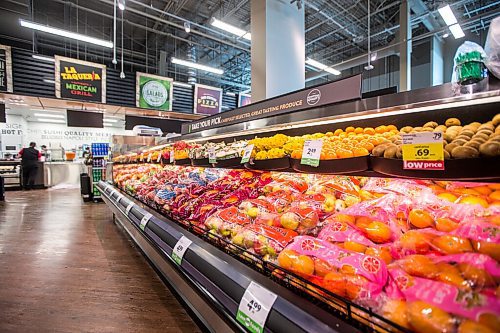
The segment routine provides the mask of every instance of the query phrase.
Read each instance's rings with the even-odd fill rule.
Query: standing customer
[[[36,144],[35,142],[30,142],[29,148],[24,148],[19,152],[19,156],[21,156],[22,160],[21,164],[22,168],[23,178],[23,188],[29,190],[33,188],[38,168],[37,161],[41,158],[41,154],[36,148],[35,150]]]

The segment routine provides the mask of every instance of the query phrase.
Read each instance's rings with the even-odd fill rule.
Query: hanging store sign
[[[205,85],[195,84],[194,95],[194,114],[214,115],[220,113],[221,109],[222,99],[222,89]]]
[[[173,79],[169,78],[145,73],[137,72],[136,75],[136,106],[142,108],[156,109],[163,111],[172,111],[173,91]]]
[[[86,101],[106,103],[106,66],[100,64],[63,57],[55,55],[55,92],[57,98],[63,98]]]
[[[11,48],[8,46],[0,45],[0,92],[13,92],[12,63]]]
[[[251,95],[247,94],[240,93],[238,96],[238,107],[242,107],[251,104]]]
[[[281,114],[305,110],[330,104],[352,100],[361,99],[361,88],[362,74],[311,88],[305,89],[260,102],[251,104],[244,107],[228,111],[182,125],[182,134],[194,133],[213,128],[274,116]]]

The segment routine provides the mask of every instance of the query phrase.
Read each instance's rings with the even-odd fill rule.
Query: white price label
[[[116,192],[117,194],[117,190],[116,189],[112,189],[112,191],[110,193],[110,197],[111,199]]]
[[[241,162],[242,164],[245,163],[249,162],[254,146],[253,144],[246,146]]]
[[[322,140],[305,140],[304,144],[301,161],[300,163],[304,165],[309,165],[315,167],[319,166],[320,157],[322,148],[323,142]]]
[[[175,158],[174,157],[174,150],[171,150],[170,153],[170,163],[174,163]]]
[[[148,213],[145,215],[144,215],[140,222],[140,228],[144,231],[147,224],[152,217],[152,214]]]
[[[130,202],[128,206],[126,208],[125,214],[128,216],[130,212],[130,211],[133,207],[135,204],[132,202]]]
[[[151,153],[148,155],[147,162],[151,162],[152,153]]]
[[[277,297],[277,295],[256,283],[252,281],[246,290],[240,302],[237,314],[237,321],[244,325],[251,333],[260,333],[264,332],[264,326],[268,315]]]
[[[119,203],[124,197],[122,194],[118,193],[118,198],[117,196],[116,202]]]
[[[157,159],[157,163],[160,163],[161,161],[162,153],[160,152]]]
[[[216,157],[215,148],[210,148],[208,149],[209,163],[216,163]]]
[[[174,247],[172,253],[172,259],[179,265],[181,265],[184,254],[192,242],[191,240],[184,236],[182,236],[178,241]]]

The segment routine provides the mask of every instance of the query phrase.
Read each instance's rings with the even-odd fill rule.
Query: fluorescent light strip
[[[55,119],[47,118],[38,118],[36,119],[40,122],[44,122],[61,123],[66,123],[66,121],[64,120]]]
[[[343,117],[336,116],[335,118],[318,121],[295,123],[283,126],[276,125],[258,129],[245,131],[245,135],[250,135],[275,131],[282,131],[287,129],[300,128],[339,123],[343,123],[351,121],[385,117],[389,116],[423,112],[467,106],[472,104],[477,105],[500,102],[500,96],[489,96],[472,100],[463,100],[442,104],[418,107],[413,108],[387,111],[379,110],[370,110],[371,113],[367,114],[356,115]],[[200,138],[184,140],[187,142],[198,142],[210,140],[213,140],[241,135],[241,132],[236,132],[212,136],[213,135],[202,135],[206,132],[214,131],[212,130],[206,130],[199,133],[204,137]]]
[[[66,117],[63,115],[53,114],[39,113],[35,113],[34,116],[39,117],[54,118],[58,118],[63,119]]]
[[[323,64],[315,60],[309,58],[306,60],[306,64],[319,69],[323,71],[325,71],[334,75],[340,75],[341,73],[341,72],[333,68]]]
[[[176,81],[173,82],[174,85],[188,88],[192,88],[192,85],[190,84],[180,82]]]
[[[219,20],[215,18],[212,18],[211,23],[211,25],[220,29],[226,31],[244,39],[251,40],[251,33],[248,32],[235,26],[229,24]]]
[[[233,92],[226,92],[226,95],[231,96],[235,96],[237,95]]]
[[[46,56],[35,54],[34,54],[31,56],[35,59],[41,60],[43,61],[50,62],[54,63],[55,61],[56,60],[52,57]]]
[[[449,27],[449,28],[455,39],[458,39],[464,37],[465,35],[460,25],[457,23],[458,24],[454,24],[450,26]]]
[[[450,26],[457,23],[457,20],[449,5],[447,5],[445,6],[438,9],[438,10],[440,14],[444,21],[445,21],[446,25]]]
[[[118,119],[111,119],[107,118],[102,120],[104,121],[102,122],[107,122],[114,123],[118,122]]]
[[[62,37],[74,39],[93,44],[109,48],[113,48],[113,43],[109,41],[99,39],[84,35],[71,32],[71,31],[64,30],[43,25],[36,23],[27,21],[20,19],[21,26],[35,30],[52,34],[57,35]]]
[[[225,72],[223,70],[208,66],[180,59],[173,57],[172,56],[171,61],[174,65],[175,64],[192,68],[194,68],[198,69],[217,74],[221,75]]]
[[[51,79],[43,79],[43,82],[54,84],[55,84],[55,80]]]

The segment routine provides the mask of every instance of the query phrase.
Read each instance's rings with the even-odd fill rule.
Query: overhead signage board
[[[0,92],[13,92],[13,87],[12,66],[12,60],[11,47],[0,44]]]
[[[251,95],[242,93],[239,93],[238,96],[238,107],[242,107],[251,104]]]
[[[224,112],[220,114],[207,117],[182,125],[182,134],[187,134],[243,122],[253,120],[259,119],[302,110],[314,108],[330,104],[352,100],[361,99],[361,87],[362,75],[358,75],[322,85],[309,88],[248,105],[244,107]]]
[[[57,98],[64,98],[84,101],[106,103],[106,66],[99,64],[55,55],[55,90]]]
[[[194,114],[214,115],[220,113],[221,109],[222,99],[222,89],[214,87],[199,84],[195,84],[194,95]]]
[[[173,91],[173,79],[165,77],[145,73],[137,72],[136,75],[136,106],[140,108],[156,109],[163,111],[172,111]]]

